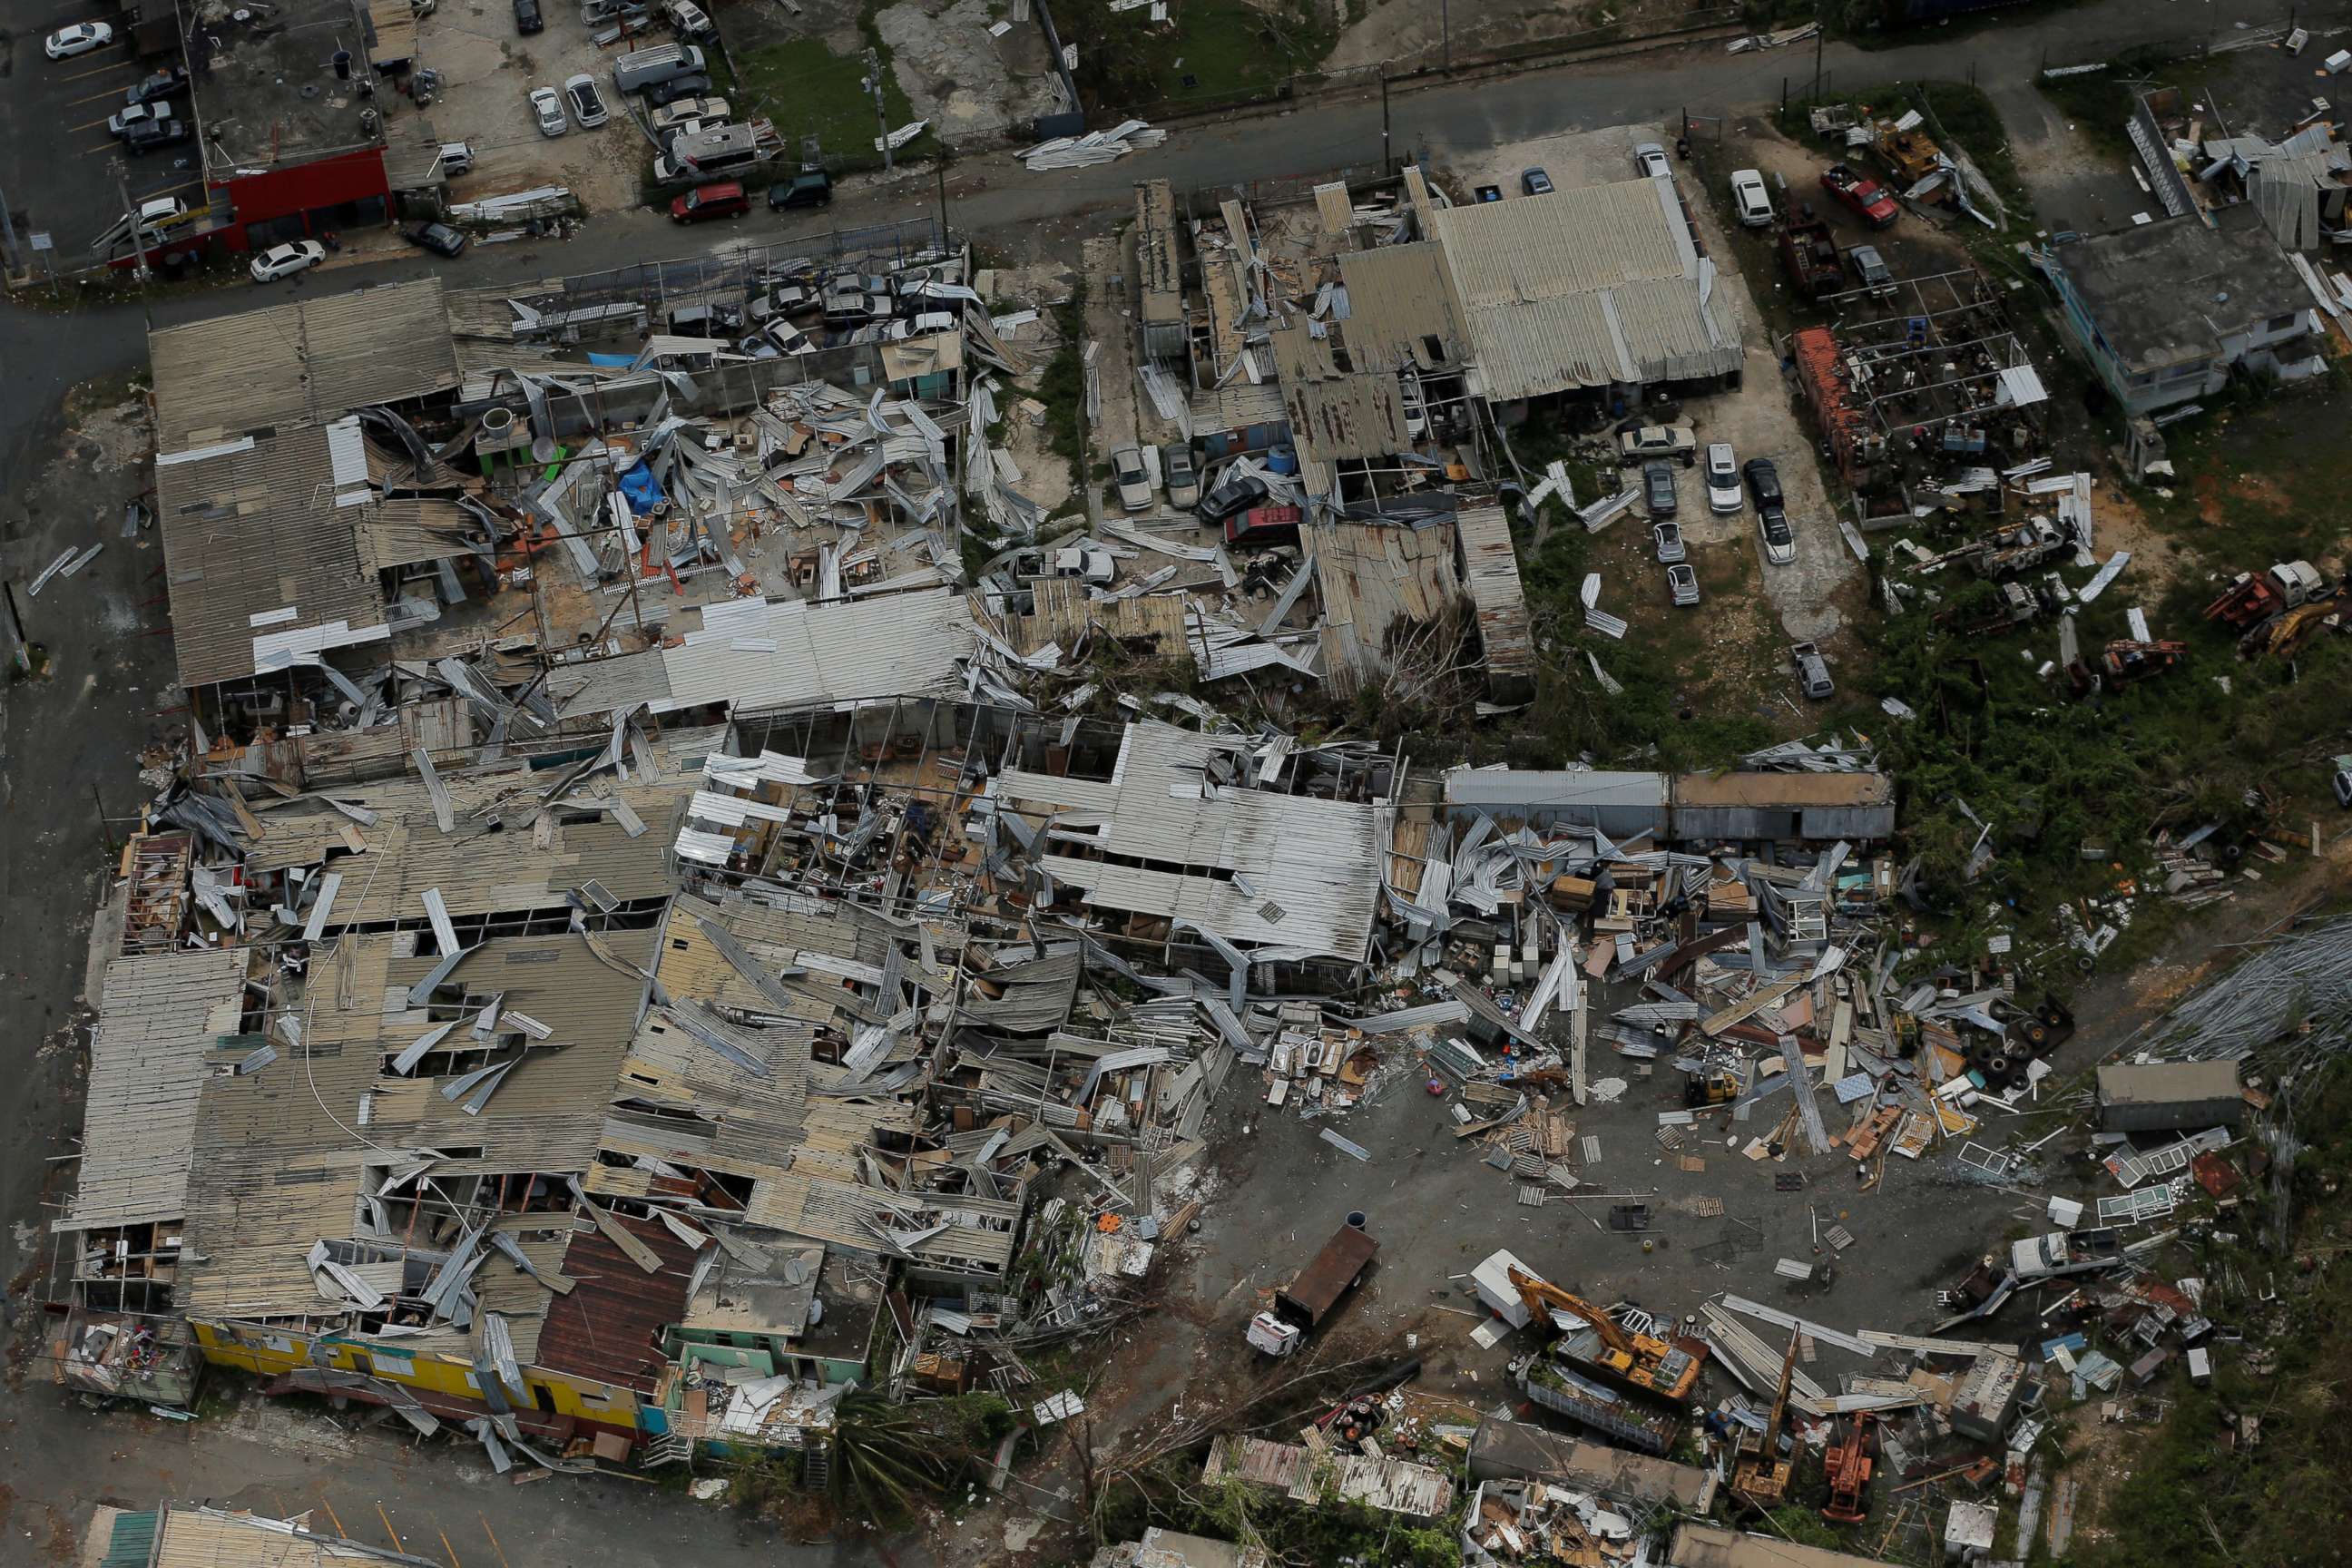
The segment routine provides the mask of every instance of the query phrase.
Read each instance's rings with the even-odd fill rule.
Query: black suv
[[[833,195],[831,176],[823,169],[802,171],[790,180],[771,184],[767,195],[768,204],[772,211],[828,205]]]
[[[525,36],[540,34],[543,29],[544,24],[540,0],[513,0],[513,7],[518,33]]]

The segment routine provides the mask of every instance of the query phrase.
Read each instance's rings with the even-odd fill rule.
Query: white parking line
[[[107,71],[128,68],[135,65],[135,60],[127,57],[85,70],[56,79],[61,81],[74,81],[102,74]]]

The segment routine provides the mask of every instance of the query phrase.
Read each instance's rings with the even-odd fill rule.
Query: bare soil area
[[[459,203],[553,183],[572,189],[590,216],[636,206],[651,147],[613,88],[610,65],[621,47],[599,47],[571,0],[544,0],[545,31],[527,37],[517,34],[511,6],[503,0],[444,0],[435,13],[420,21],[419,62],[441,73],[441,92],[427,111],[443,142],[466,142],[476,153],[473,172],[451,181],[452,199]],[[543,137],[537,130],[528,100],[530,89],[543,86],[560,89],[566,77],[584,73],[595,78],[612,120],[593,131],[573,126],[562,137]],[[666,40],[665,35],[627,40],[637,47]]]

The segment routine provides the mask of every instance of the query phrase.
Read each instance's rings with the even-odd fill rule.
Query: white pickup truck
[[[2120,1233],[2113,1228],[2093,1228],[2066,1232],[2055,1232],[2014,1242],[2011,1257],[2011,1270],[2021,1284],[2115,1267],[2124,1259]]]

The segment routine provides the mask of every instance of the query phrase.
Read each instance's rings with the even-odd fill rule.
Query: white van
[[[700,71],[704,68],[703,50],[695,46],[670,44],[626,53],[615,59],[613,69],[616,89],[625,95]]]

